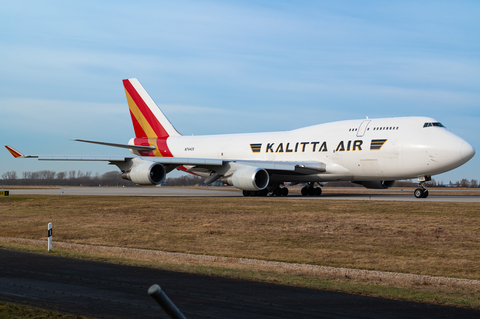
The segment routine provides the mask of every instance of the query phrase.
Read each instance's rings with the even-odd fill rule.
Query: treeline
[[[472,188],[476,188],[480,187],[478,180],[474,179],[469,180],[465,178],[459,181],[454,182],[450,181],[448,183],[444,183],[444,181],[436,181],[436,180],[432,178],[431,181],[426,182],[425,185],[430,188],[441,187],[451,187]],[[413,180],[403,180],[399,181],[396,181],[395,186],[398,187],[403,187],[416,186],[419,184],[416,182],[411,181]]]
[[[185,186],[202,185],[205,179],[205,178],[199,176],[193,175],[186,175],[175,178],[167,178],[166,181],[166,186]]]
[[[463,179],[460,181],[445,183],[442,181],[437,181],[432,178],[432,180],[425,183],[425,186],[429,188],[442,187],[451,187],[472,188],[476,188],[480,187],[479,183],[476,179],[466,180],[468,179]],[[335,182],[328,182],[323,185],[326,187],[363,187],[362,185],[354,183],[347,181],[339,181]],[[418,182],[411,180],[397,180],[394,185],[394,187],[418,187]]]
[[[429,188],[442,187],[451,187],[472,188],[476,188],[480,187],[479,183],[476,179],[466,180],[468,179],[463,179],[460,181],[445,183],[442,181],[437,181],[432,178],[432,180],[425,183],[425,186]],[[324,187],[363,187],[362,185],[354,183],[347,181],[342,181],[338,182],[329,182],[325,183]],[[418,187],[418,182],[411,180],[397,180],[394,185],[394,187]]]
[[[0,182],[1,185],[17,185],[40,186],[134,186],[133,182],[123,179],[120,172],[116,171],[111,171],[101,175],[97,173],[94,175],[90,172],[85,172],[73,170],[66,172],[58,172],[47,170],[32,172],[22,172],[21,176],[17,176],[16,172],[12,171],[4,173]]]
[[[5,185],[14,186],[18,185],[33,186],[123,186],[127,187],[136,186],[133,182],[123,179],[119,171],[111,171],[101,175],[97,173],[94,175],[90,172],[85,172],[72,170],[67,172],[58,172],[47,170],[33,172],[23,172],[19,177],[15,171],[10,171],[3,174],[0,180],[0,185]],[[172,186],[188,186],[202,184],[205,179],[198,176],[190,175],[192,176],[182,176],[175,178],[167,178],[163,185]]]

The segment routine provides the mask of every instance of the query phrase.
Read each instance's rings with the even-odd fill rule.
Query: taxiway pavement
[[[11,195],[75,195],[98,196],[174,196],[195,197],[199,196],[208,197],[243,197],[241,191],[230,189],[220,190],[216,188],[159,187],[55,187],[49,188],[13,188],[9,189]],[[366,192],[351,194],[324,194],[318,197],[304,197],[299,194],[291,194],[288,196],[279,198],[302,198],[308,200],[337,199],[340,200],[371,200],[394,201],[405,201],[464,202],[480,202],[480,196],[437,195],[431,195],[425,199],[418,199],[413,196],[413,192],[405,191],[405,195],[390,194],[388,189],[382,194],[370,195]]]
[[[74,314],[100,318],[168,318],[161,309],[147,293],[148,288],[153,284],[159,284],[187,318],[395,318],[480,318],[480,311],[393,300],[309,289],[175,272],[74,259],[55,256],[0,249],[0,300],[19,303]]]

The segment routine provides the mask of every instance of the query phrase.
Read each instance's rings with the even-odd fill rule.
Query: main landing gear
[[[272,196],[287,196],[289,192],[288,188],[286,187],[282,187],[278,186],[280,187],[275,188],[272,193]]]
[[[311,182],[307,184],[309,185],[304,187],[301,190],[301,194],[304,196],[320,196],[322,192],[321,188],[319,187],[314,187],[314,184],[316,183]]]
[[[262,190],[258,191],[251,191],[243,190],[243,196],[268,196],[270,193],[270,196],[286,196],[290,193],[287,187],[281,187],[277,184],[274,184]],[[301,194],[304,196],[320,196],[322,193],[322,189],[319,187],[315,187],[315,182],[311,182],[306,186],[301,189]]]

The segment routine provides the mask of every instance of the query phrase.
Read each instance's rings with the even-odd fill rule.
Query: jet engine
[[[144,162],[134,166],[128,171],[122,174],[122,178],[130,180],[135,183],[141,185],[153,185],[160,184],[164,180],[166,175],[166,171],[163,165],[159,163],[149,162]]]
[[[367,188],[372,189],[386,189],[390,188],[394,185],[395,181],[395,180],[391,181],[370,181],[356,182],[354,183],[360,184]]]
[[[232,175],[226,178],[222,178],[222,182],[232,185],[239,189],[251,191],[255,191],[262,190],[266,188],[269,182],[269,175],[267,171],[261,168],[253,167],[247,167],[240,169],[236,170]]]

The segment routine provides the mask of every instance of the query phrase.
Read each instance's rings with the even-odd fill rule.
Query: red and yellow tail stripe
[[[152,108],[158,109],[157,112],[161,112],[148,94],[143,89],[136,79],[131,80],[127,79],[123,81],[133,125],[136,137],[135,141],[135,145],[152,145],[156,147],[156,149],[152,151],[143,151],[139,153],[143,156],[173,157],[167,145],[167,139],[170,135],[161,123],[158,118],[154,113],[156,111]]]
[[[8,146],[5,146],[10,153],[16,158],[20,158],[25,157],[24,155],[13,148],[7,145]]]
[[[136,137],[165,138],[169,137],[169,135],[152,111],[143,98],[135,88],[130,80],[123,80],[128,103],[134,126]]]

